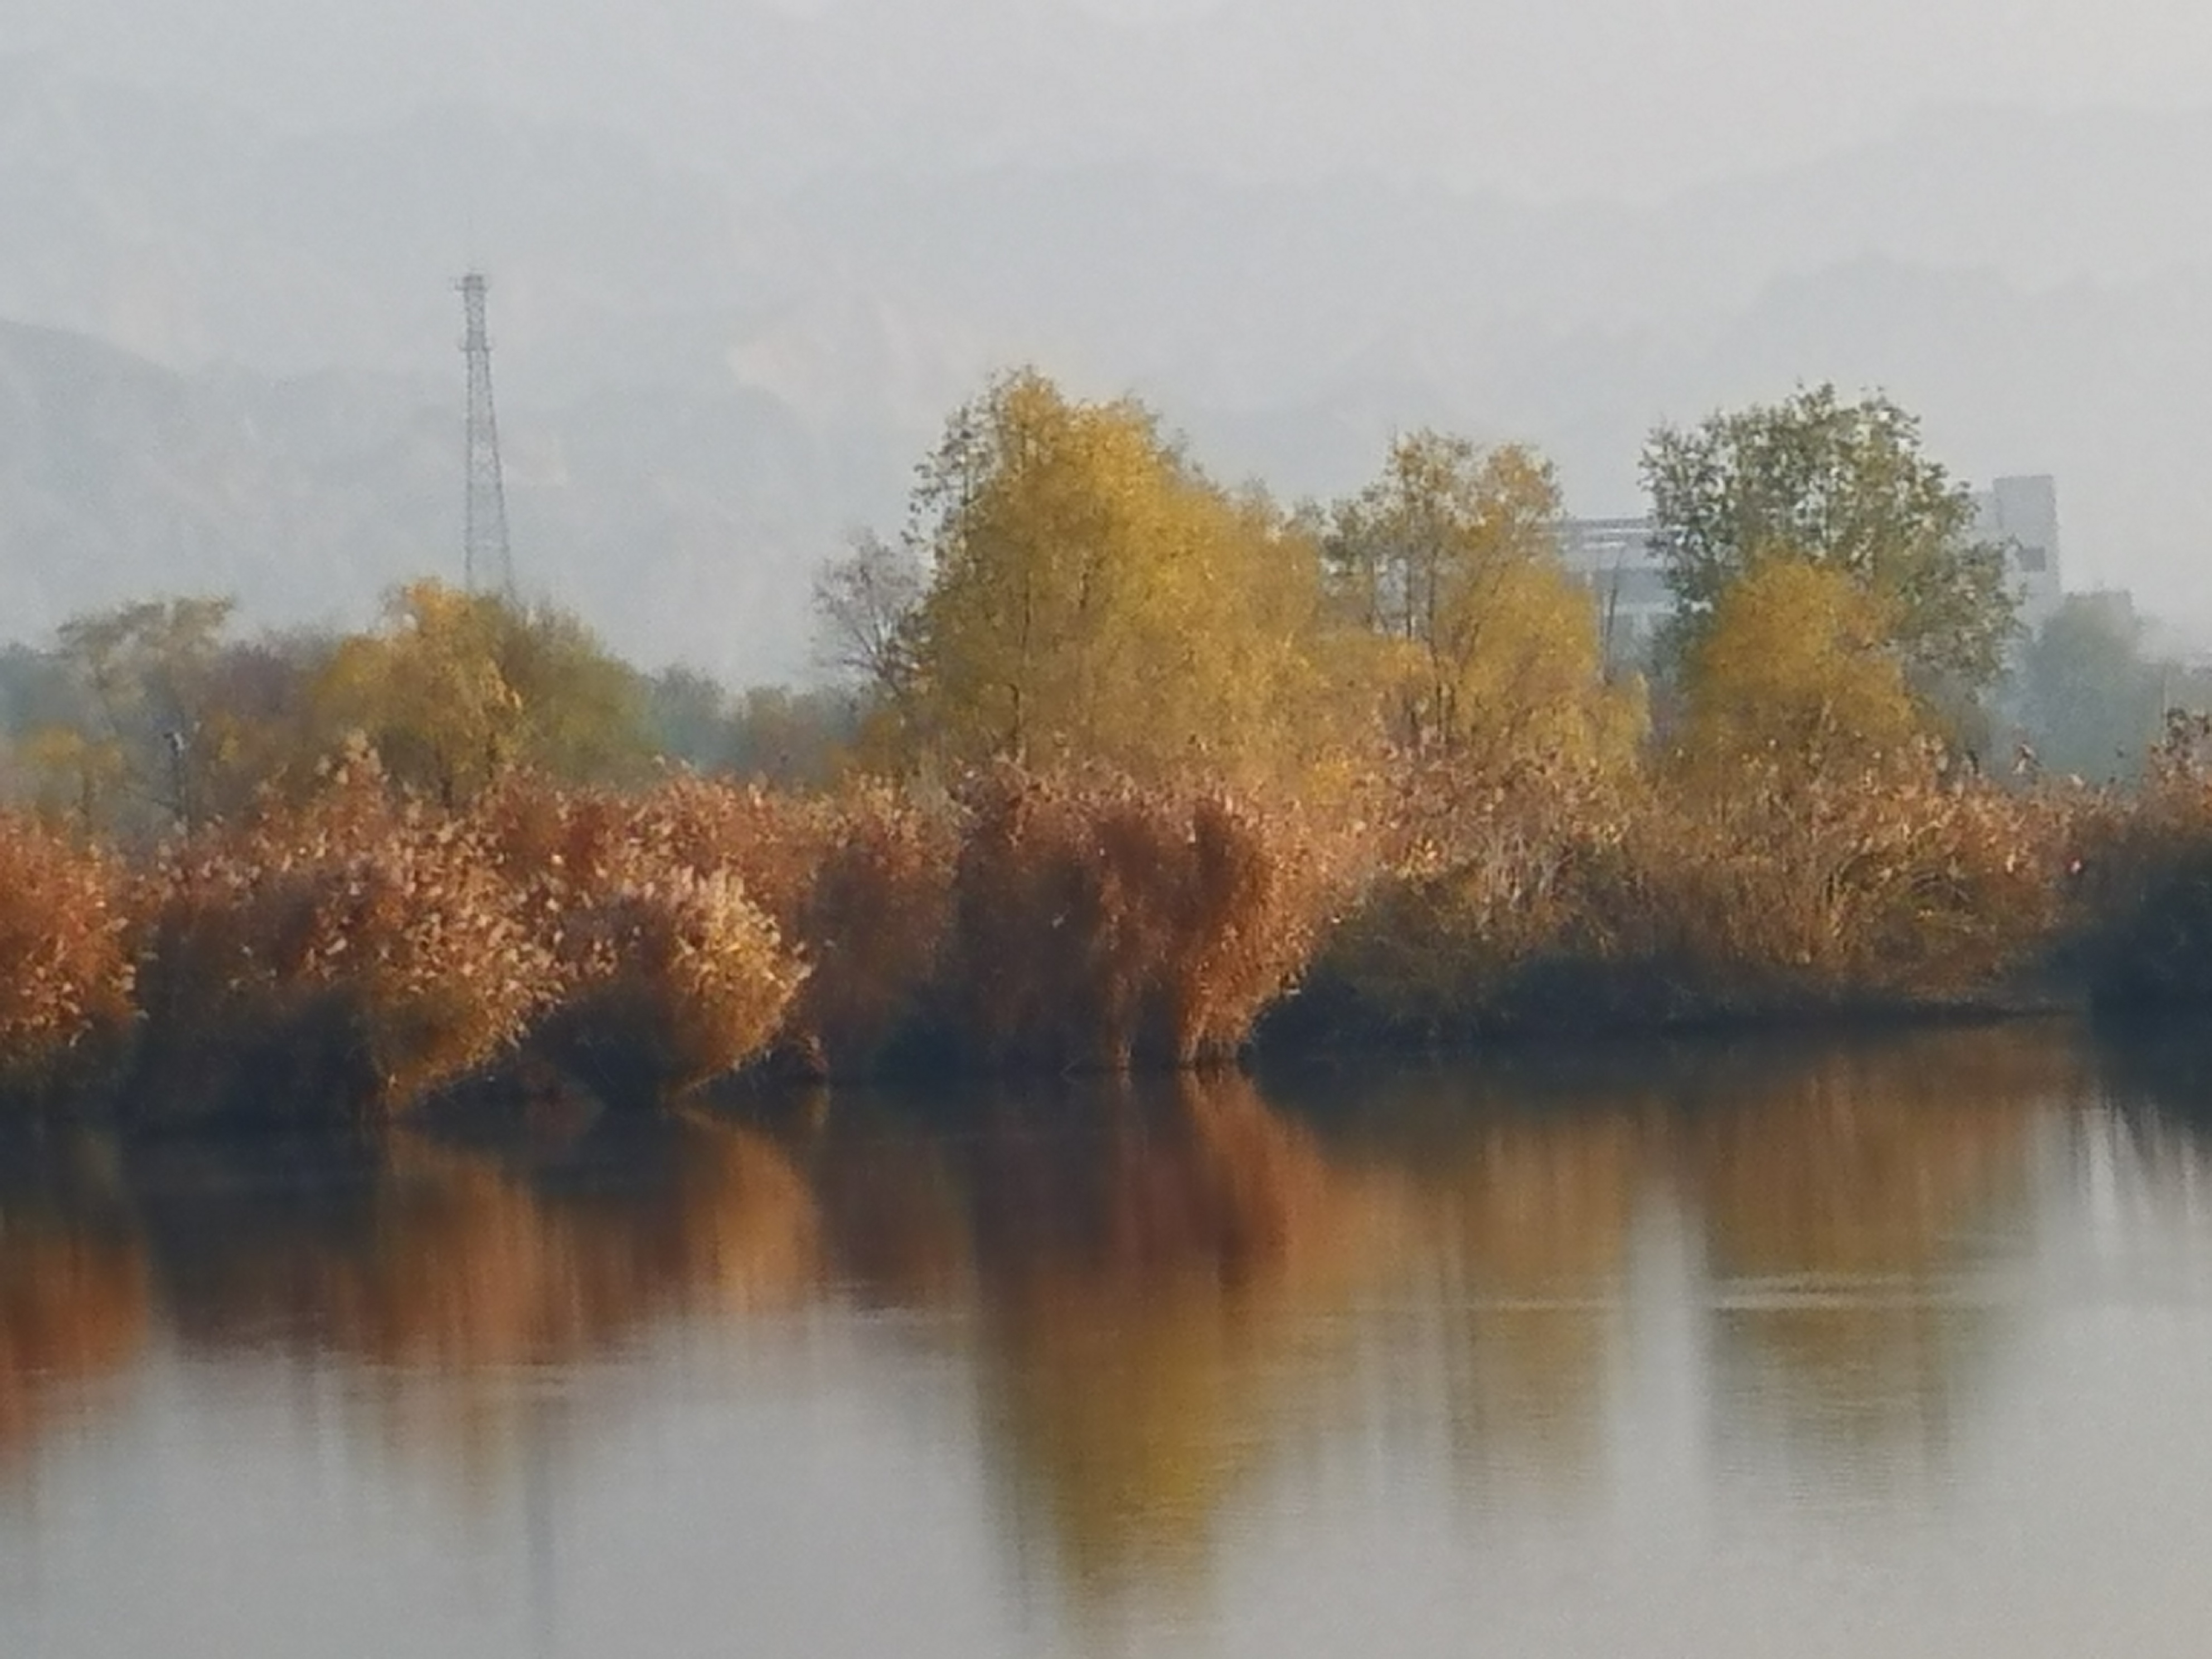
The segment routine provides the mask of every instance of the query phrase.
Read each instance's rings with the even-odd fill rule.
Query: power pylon
[[[487,279],[473,270],[461,277],[457,285],[464,301],[465,331],[462,346],[467,362],[467,392],[464,558],[465,586],[470,592],[489,592],[512,599],[514,586],[491,374],[489,341],[486,319]]]

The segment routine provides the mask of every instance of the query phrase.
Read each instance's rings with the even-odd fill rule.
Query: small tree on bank
[[[1699,782],[1724,791],[1746,763],[1766,764],[1784,780],[1850,775],[1903,751],[1926,732],[1925,722],[1890,641],[1893,627],[1881,601],[1840,569],[1781,553],[1760,560],[1720,594],[1708,626],[1698,635],[1684,664],[1684,754]]]

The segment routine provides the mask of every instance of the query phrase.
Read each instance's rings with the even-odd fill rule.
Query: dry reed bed
[[[964,833],[955,860],[942,1011],[975,1057],[993,1066],[1121,1068],[1136,1063],[1187,1065],[1233,1056],[1261,1015],[1301,974],[1341,886],[1341,862],[1300,815],[1202,784],[1144,788],[1103,774],[1048,780],[1005,769],[974,779],[964,796]]]
[[[2212,998],[2212,785],[2175,775],[2139,797],[2006,791],[1901,769],[1830,782],[1748,775],[1720,800],[1645,780],[1627,787],[1538,775],[1485,786],[1422,772],[1334,822],[1199,782],[1141,787],[1109,775],[985,770],[939,796],[869,784],[805,799],[683,778],[628,795],[513,781],[458,812],[410,799],[356,754],[312,797],[185,840],[133,871],[18,819],[0,818],[0,1083],[13,1098],[83,1097],[88,1079],[115,1078],[126,1111],[165,1121],[225,1113],[386,1115],[456,1087],[579,1079],[610,1101],[653,1101],[748,1067],[846,1077],[929,1057],[980,1068],[1116,1068],[1224,1059],[1302,979],[1307,1038],[1448,1038],[1524,1024],[1638,1025],[1866,1008],[1992,1005],[2032,985],[2196,1009]]]
[[[393,793],[371,759],[356,757],[339,767],[325,790],[306,805],[276,805],[249,823],[192,837],[167,850],[134,883],[131,896],[140,1016],[128,1101],[150,1114],[182,1118],[222,1113],[250,1103],[258,1112],[319,1116],[392,1111],[508,1052],[556,997],[561,981],[553,952],[496,866],[485,825]]]
[[[1516,1026],[1641,1026],[1855,1009],[1968,1005],[2015,996],[2080,920],[2069,882],[2070,831],[2089,799],[2014,793],[1899,770],[1848,780],[1802,781],[1747,773],[1724,799],[1649,783],[1628,788],[1544,778],[1446,799],[1419,796],[1399,813],[1399,848],[1325,947],[1313,975],[1322,1017],[1340,1030],[1364,1036],[1437,1041]]]
[[[628,796],[514,781],[461,811],[443,810],[393,788],[370,756],[353,754],[304,802],[270,801],[252,818],[185,837],[131,872],[15,820],[0,824],[0,866],[22,969],[0,993],[0,1059],[25,1076],[69,1054],[103,1055],[120,1079],[125,1113],[171,1121],[234,1114],[386,1116],[454,1088],[580,1081],[611,1102],[653,1101],[751,1066],[852,1076],[918,1049],[972,1064],[1112,1067],[1226,1055],[1304,963],[1329,890],[1315,840],[1290,811],[1267,811],[1204,785],[1144,790],[1103,775],[1049,780],[994,771],[933,800],[870,784],[806,799],[683,778]]]

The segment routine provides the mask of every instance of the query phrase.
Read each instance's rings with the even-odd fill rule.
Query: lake
[[[0,1146],[0,1654],[258,1656],[1242,1655],[1757,1656],[2201,1654],[2212,1612],[2212,1046],[2100,1042],[2061,1024],[1859,1037],[1515,1050],[1480,1061],[1335,1065],[1267,1076],[985,1088],[935,1100],[866,1091],[622,1121],[550,1101],[526,1122],[368,1141],[19,1135]]]

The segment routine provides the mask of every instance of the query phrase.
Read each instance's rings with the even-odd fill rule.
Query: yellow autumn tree
[[[635,764],[644,751],[643,692],[634,673],[606,653],[583,624],[557,610],[522,608],[427,580],[410,585],[391,596],[382,629],[340,641],[314,689],[319,722],[327,733],[359,732],[377,750],[389,776],[453,805],[466,801],[510,769],[524,766],[579,781],[616,777]]]
[[[1606,685],[1593,596],[1563,568],[1558,550],[1560,494],[1549,463],[1519,445],[1482,450],[1464,437],[1423,430],[1396,440],[1378,479],[1328,511],[1322,546],[1332,593],[1338,605],[1375,643],[1370,657],[1389,738],[1402,749],[1490,770],[1540,757],[1581,764],[1627,758],[1644,729],[1642,684]]]
[[[1033,371],[1006,375],[955,414],[915,492],[911,535],[925,557],[928,585],[904,624],[898,714],[902,741],[911,750],[963,763],[1001,757],[1038,766],[1096,758],[1145,775],[1190,766],[1231,775],[1276,775],[1313,752],[1324,733],[1319,573],[1315,546],[1263,497],[1222,490],[1161,434],[1155,416],[1136,402],[1079,403]]]
[[[1706,629],[1686,653],[1683,686],[1686,700],[1685,754],[1693,769],[1714,773],[1761,757],[1796,776],[1833,775],[1864,767],[1907,749],[1929,729],[1926,715],[1911,694],[1884,603],[1844,569],[1785,554],[1769,554],[1719,593]]]

